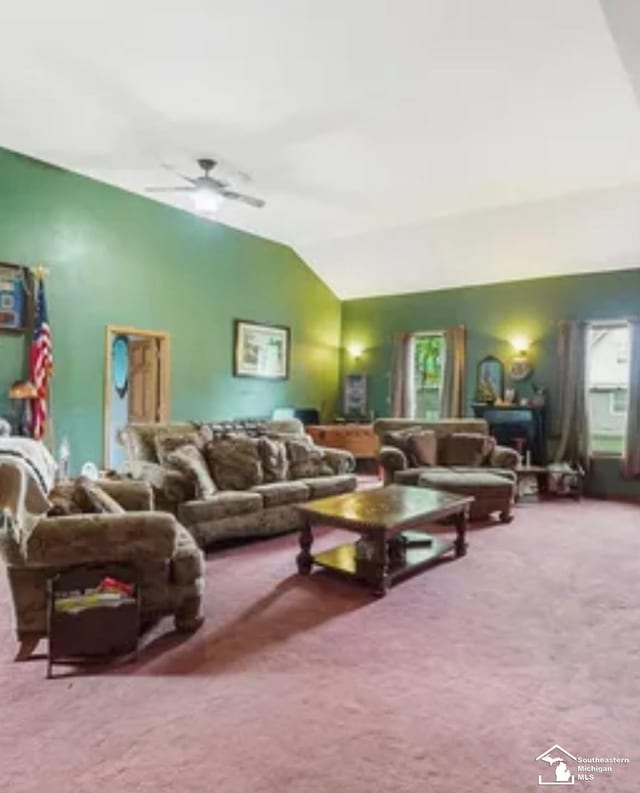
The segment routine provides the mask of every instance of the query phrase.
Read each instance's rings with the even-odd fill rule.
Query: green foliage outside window
[[[443,354],[443,338],[439,336],[416,337],[415,344],[415,356],[414,361],[415,383],[416,389],[427,388],[436,388],[440,387],[442,380]]]

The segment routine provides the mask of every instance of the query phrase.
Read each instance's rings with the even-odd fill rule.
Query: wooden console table
[[[346,423],[342,424],[312,425],[306,427],[306,431],[313,439],[317,445],[341,449],[349,451],[358,459],[371,459],[376,457],[379,449],[379,441],[371,424]]]

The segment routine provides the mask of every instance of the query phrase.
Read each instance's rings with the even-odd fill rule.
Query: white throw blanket
[[[54,484],[56,464],[50,452],[42,443],[29,438],[11,436],[0,438],[0,514],[2,518],[0,524],[12,524],[28,528],[38,516],[46,512],[50,505],[46,495]]]

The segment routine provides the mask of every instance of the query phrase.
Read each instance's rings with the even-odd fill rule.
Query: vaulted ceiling
[[[292,245],[341,298],[640,265],[640,73],[640,4],[633,0],[268,0],[56,0],[23,0],[0,9],[0,144],[143,195],[147,185],[172,185],[177,179],[164,165],[196,176],[195,158],[215,155],[237,188],[263,196],[268,204],[261,210],[225,202],[218,215],[221,222]],[[186,196],[162,194],[160,199],[188,209]]]

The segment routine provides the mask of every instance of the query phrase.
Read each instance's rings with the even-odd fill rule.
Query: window
[[[410,359],[413,361],[414,417],[429,420],[436,420],[440,419],[441,403],[441,396],[443,381],[444,353],[445,340],[442,333],[418,333],[413,335],[413,353]]]
[[[611,414],[622,414],[626,415],[627,409],[627,391],[623,389],[619,389],[611,392],[610,407]]]
[[[629,374],[629,331],[626,323],[595,323],[589,328],[587,371],[588,403],[592,451],[596,454],[610,454],[619,455],[623,453],[626,424]]]

